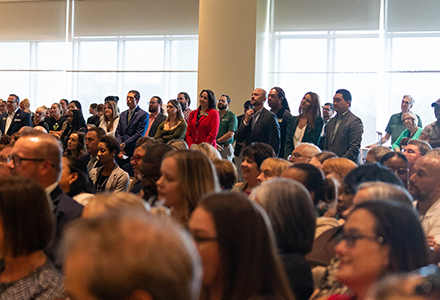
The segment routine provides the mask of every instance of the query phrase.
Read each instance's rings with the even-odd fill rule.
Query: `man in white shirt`
[[[31,121],[30,114],[26,112],[19,109],[19,97],[14,94],[10,94],[6,103],[6,108],[7,108],[6,112],[0,115],[0,129],[2,133],[5,133],[11,136],[14,133],[19,131],[22,127],[27,126],[31,126]]]

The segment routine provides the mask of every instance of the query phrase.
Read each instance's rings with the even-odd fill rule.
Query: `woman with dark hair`
[[[95,189],[91,180],[88,174],[87,166],[81,161],[70,156],[64,156],[62,159],[62,170],[61,177],[59,181],[60,188],[69,196],[79,203],[83,205],[87,205],[90,199],[94,197]]]
[[[212,90],[203,90],[200,94],[199,106],[197,110],[192,111],[189,117],[185,140],[189,148],[193,144],[199,144],[203,142],[210,144],[216,148],[216,139],[218,132],[220,120],[219,113],[216,109],[216,98]]]
[[[270,157],[277,157],[272,147],[265,143],[255,142],[250,145],[244,148],[243,153],[243,161],[241,165],[242,176],[245,181],[237,183],[234,187],[234,190],[237,191],[243,192],[248,195],[251,193],[253,188],[259,184],[258,177],[261,172],[260,167],[264,160]]]
[[[419,221],[414,211],[396,202],[368,201],[357,205],[349,216],[343,230],[341,242],[335,247],[341,261],[336,275],[338,280],[350,288],[355,295],[351,299],[365,300],[370,290],[379,279],[388,274],[403,272],[409,272],[427,265],[429,263],[427,246],[425,237]],[[329,296],[329,300],[347,299],[347,296],[335,295]]]
[[[244,195],[237,193],[212,194],[201,200],[191,217],[189,224],[189,229],[197,245],[201,259],[204,271],[202,282],[205,293],[203,299],[220,299],[237,300],[262,299],[283,300],[294,299],[286,275],[279,258],[269,220],[265,212],[257,205],[248,200]]]
[[[104,192],[104,191],[116,193],[121,192],[126,192],[129,185],[129,175],[117,165],[115,158],[120,150],[119,142],[115,137],[108,135],[102,137],[98,145],[98,154],[97,152],[98,159],[102,166],[97,168],[93,168],[90,172],[90,177],[93,183],[97,193]]]
[[[76,100],[71,100],[73,101],[69,102],[68,107],[67,105],[69,111],[70,110],[79,110],[81,113],[82,115],[82,106],[80,102]]]
[[[309,92],[304,95],[299,108],[299,115],[290,119],[287,129],[284,154],[285,152],[285,158],[302,142],[309,142],[318,145],[324,121],[321,116],[320,102],[319,97],[316,93]]]
[[[79,160],[86,152],[85,143],[85,134],[82,132],[75,132],[71,133],[68,139],[67,146],[65,153],[66,156],[69,156]]]
[[[287,128],[289,121],[292,117],[287,99],[285,93],[283,89],[279,87],[274,87],[269,91],[268,98],[268,104],[272,112],[277,116],[278,122],[280,126],[281,138],[280,142],[281,142],[279,154],[278,157],[284,158],[284,153],[286,134]]]
[[[272,225],[280,254],[288,277],[290,285],[295,295],[296,300],[308,300],[313,292],[313,279],[310,267],[304,256],[311,251],[314,239],[316,222],[314,206],[310,195],[304,187],[299,183],[286,178],[274,178],[264,182],[251,193],[250,198],[261,205],[268,215]]]
[[[61,276],[47,257],[45,253],[53,238],[55,221],[49,203],[51,203],[43,187],[33,180],[16,177],[5,177],[0,179],[0,234],[1,238],[0,247],[0,299],[22,300],[41,299],[64,299],[68,296],[64,292],[64,285]]]
[[[115,134],[116,128],[118,127],[119,119],[117,106],[115,101],[107,101],[104,106],[104,113],[100,119],[100,122],[99,127],[103,128],[107,135],[108,134],[114,136]]]
[[[167,113],[168,115],[166,120],[160,124],[158,128],[154,137],[156,139],[163,143],[167,143],[174,139],[184,139],[187,127],[187,124],[184,119],[181,109],[180,103],[177,100],[173,99],[167,102]]]
[[[408,189],[409,177],[409,164],[407,159],[406,156],[399,152],[395,152],[393,151],[386,154],[381,158],[380,163],[382,165],[386,167],[390,170],[396,173],[394,174],[401,179],[406,189],[407,187]]]
[[[67,144],[68,138],[72,132],[80,132],[87,133],[87,128],[86,123],[83,117],[81,112],[78,110],[69,110],[67,114],[67,120],[63,125],[62,134],[61,132],[60,140],[62,143],[65,150],[67,148]]]
[[[164,200],[165,204],[171,208],[171,214],[174,219],[184,226],[187,226],[190,215],[197,205],[201,197],[206,194],[216,192],[220,190],[215,169],[212,163],[203,153],[193,150],[179,150],[169,152],[165,155],[160,168],[161,176],[156,182],[158,195],[158,200]]]

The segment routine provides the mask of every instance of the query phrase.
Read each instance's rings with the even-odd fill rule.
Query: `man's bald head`
[[[289,159],[292,163],[296,164],[297,163],[309,163],[312,157],[317,154],[322,152],[321,151],[316,145],[309,143],[302,143],[294,149]]]

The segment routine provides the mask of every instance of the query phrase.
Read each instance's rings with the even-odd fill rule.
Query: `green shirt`
[[[235,114],[228,109],[228,110],[224,116],[220,119],[219,129],[217,137],[217,139],[221,137],[229,131],[236,132],[238,124],[237,118]],[[225,142],[226,143],[221,143],[221,145],[228,144],[232,144],[234,140],[233,136],[232,138]]]
[[[393,144],[404,130],[406,129],[401,118],[402,113],[401,112],[392,115],[387,126],[385,130],[387,133],[391,135],[391,143]],[[422,129],[422,122],[419,116],[417,114],[418,122],[417,127],[421,127]]]

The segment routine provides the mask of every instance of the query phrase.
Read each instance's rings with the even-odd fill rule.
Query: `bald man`
[[[316,145],[309,143],[302,143],[294,149],[289,157],[289,161],[293,163],[293,164],[302,163],[309,163],[312,157],[317,154],[322,152],[321,151]]]
[[[433,253],[432,254],[433,262],[438,263],[440,260],[440,155],[427,155],[422,157],[421,157],[415,162],[414,171],[410,178],[409,191],[415,200],[414,203],[415,208],[419,213],[422,227],[427,237],[428,246]]]
[[[245,146],[249,145],[253,142],[261,142],[271,145],[277,155],[279,154],[280,146],[280,127],[276,115],[264,108],[264,103],[267,99],[267,94],[265,90],[257,87],[252,94],[251,103],[255,108],[247,110],[245,115],[238,125],[238,129],[236,135],[236,139],[238,143],[245,142]]]

